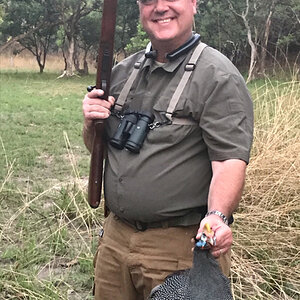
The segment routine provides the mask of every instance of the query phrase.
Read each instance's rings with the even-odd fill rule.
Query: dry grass
[[[7,158],[7,173],[0,190],[5,192],[0,198],[1,210],[7,216],[0,221],[0,239],[1,243],[0,252],[0,299],[27,299],[34,300],[47,299],[51,300],[56,299],[92,299],[93,270],[92,261],[98,241],[98,233],[103,217],[103,206],[96,211],[90,208],[86,199],[87,179],[80,177],[76,157],[72,149],[68,134],[64,131],[64,139],[66,147],[66,161],[71,167],[73,176],[39,192],[33,191],[29,179],[27,188],[9,190],[5,185],[10,181],[10,177],[14,166]],[[16,205],[4,203],[5,193],[11,195],[7,199],[20,198]]]
[[[275,85],[267,81],[266,84],[255,91],[254,98],[256,118],[255,125],[255,135],[252,158],[248,168],[248,174],[245,191],[239,210],[235,217],[236,222],[234,226],[235,242],[233,249],[233,259],[232,278],[234,282],[233,288],[236,299],[300,299],[299,237],[300,225],[299,211],[300,207],[300,100],[300,87],[299,82],[289,82],[279,85]]]
[[[29,53],[24,51],[20,54],[16,55],[10,54],[0,55],[0,69],[4,70],[25,71],[35,71],[39,72],[39,68],[34,56]],[[64,68],[64,62],[62,56],[53,55],[49,55],[47,58],[45,71],[49,71],[58,72],[62,71]]]
[[[0,70],[21,71],[34,71],[39,72],[39,68],[36,60],[34,56],[28,51],[24,50],[19,54],[15,55],[10,53],[2,54],[0,56]],[[64,60],[62,55],[54,54],[48,54],[46,62],[45,70],[43,71],[50,72],[56,72],[61,73],[64,69]],[[90,61],[89,64],[89,69],[91,73],[95,73],[94,62]]]

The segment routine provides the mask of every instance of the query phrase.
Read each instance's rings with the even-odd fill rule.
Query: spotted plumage
[[[218,264],[209,252],[209,250],[204,250],[197,246],[194,251],[194,263],[191,269],[175,272],[167,277],[164,283],[154,288],[150,295],[149,300],[232,300],[233,298],[230,289],[230,283],[227,277],[224,276],[221,271]]]

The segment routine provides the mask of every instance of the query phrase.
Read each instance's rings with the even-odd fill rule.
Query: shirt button
[[[120,184],[121,183],[123,182],[123,178],[121,176],[119,179]]]
[[[124,213],[123,212],[126,210],[122,207],[120,207],[120,212]]]

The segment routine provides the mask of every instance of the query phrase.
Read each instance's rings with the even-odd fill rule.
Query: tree
[[[2,51],[14,42],[18,41],[25,49],[27,49],[35,56],[40,69],[40,73],[42,73],[44,69],[47,55],[57,22],[55,18],[55,13],[52,8],[51,1],[39,0],[26,0],[24,1],[16,0],[14,1],[7,1],[5,4],[5,13],[0,28],[3,36],[6,43],[0,47]]]
[[[278,10],[282,9],[286,10],[288,8],[294,8],[296,4],[291,0],[243,0],[244,2],[240,0],[228,0],[229,8],[233,13],[233,14],[243,21],[247,33],[247,37],[251,50],[251,56],[247,81],[249,81],[265,74],[266,66],[266,59],[269,45],[270,35],[274,40],[279,38],[274,36],[274,31],[271,31],[272,19]],[[286,15],[283,19],[287,20]],[[291,28],[289,25],[289,31]]]
[[[265,23],[265,27],[262,41],[261,54],[260,67],[259,65],[260,70],[259,71],[264,74],[265,74],[266,60],[267,50],[269,39],[270,32],[272,20],[272,17],[274,13],[277,2],[276,0],[271,0],[270,2],[270,6],[268,15]]]
[[[79,69],[79,57],[77,56],[75,50],[75,66],[79,71],[81,73],[87,73],[87,62],[86,60],[88,53],[96,60],[98,52],[102,15],[99,10],[95,10],[88,15],[82,18],[79,23],[79,33],[77,37],[75,45],[83,51],[83,69]],[[127,56],[126,50],[126,46],[129,42],[131,37],[135,35],[137,28],[136,24],[138,23],[139,16],[138,11],[138,7],[135,1],[119,0],[118,3],[115,38],[115,48],[116,60],[120,58],[120,56]]]
[[[125,56],[127,56],[126,50],[126,46],[130,41],[137,33],[137,25],[139,22],[139,15],[138,6],[135,1],[131,0],[132,1],[126,0],[118,0],[118,10],[116,27],[115,42],[115,46],[116,52],[119,52],[125,50]]]
[[[74,59],[77,54],[75,54],[76,46],[76,39],[79,33],[79,24],[81,19],[89,14],[93,11],[99,9],[99,1],[93,0],[56,0],[55,6],[62,24],[63,34],[62,42],[62,47],[65,59],[65,68],[64,75],[69,76],[74,75]]]
[[[100,33],[101,16],[98,11],[93,11],[88,15],[82,18],[79,23],[79,31],[77,43],[78,47],[83,51],[83,69],[80,68],[80,60],[78,56],[78,52],[75,51],[75,65],[76,69],[79,73],[88,74],[88,67],[87,58],[89,51],[93,50],[95,58],[98,50]]]
[[[202,40],[222,52],[239,67],[248,66],[248,80],[264,75],[270,65],[278,65],[284,58],[287,66],[290,59],[299,53],[300,45],[300,0],[198,0],[198,12],[195,18],[195,29],[202,35]],[[87,56],[92,55],[95,59],[98,48],[101,23],[101,11],[103,0],[1,0],[0,7],[0,52],[15,41],[20,43],[35,55],[41,71],[45,65],[45,54],[56,46],[52,38],[56,35],[56,44],[62,49],[65,60],[65,75],[72,75],[74,71],[87,73]],[[125,56],[145,47],[148,41],[146,35],[139,24],[138,7],[135,0],[119,0],[115,39],[115,50],[117,54],[121,53]]]
[[[49,28],[44,28],[44,27],[21,39],[20,39],[19,43],[26,49],[30,51],[35,57],[38,64],[39,65],[40,73],[43,73],[46,63],[46,59],[50,45],[54,41],[54,37],[55,27],[53,26]]]
[[[272,51],[273,55],[273,65],[275,71],[275,66],[285,67],[289,67],[290,61],[294,56],[298,56],[300,45],[300,24],[299,20],[300,10],[300,4],[298,0],[293,0],[287,5],[279,5],[273,16],[273,27],[270,36],[270,41],[269,51]],[[272,49],[270,49],[271,45]]]
[[[246,33],[242,23],[236,21],[234,16],[230,11],[226,2],[222,0],[203,0],[198,2],[197,14],[195,17],[195,30],[200,33],[203,41],[225,54],[233,63],[238,64],[242,62],[243,58],[243,54],[245,51],[245,45]]]
[[[255,68],[257,63],[258,55],[258,32],[257,23],[253,21],[253,27],[251,26],[250,19],[251,19],[250,14],[254,14],[252,19],[254,19],[257,13],[257,0],[253,0],[253,11],[250,11],[250,5],[249,0],[245,0],[245,7],[243,7],[241,12],[238,11],[238,10],[233,4],[231,0],[228,0],[230,10],[234,13],[234,14],[242,19],[247,32],[247,36],[248,42],[251,48],[251,56],[247,82],[255,78],[256,76],[255,72]]]

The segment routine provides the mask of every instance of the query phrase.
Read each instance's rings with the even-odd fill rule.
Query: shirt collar
[[[162,68],[167,72],[173,72],[186,58],[186,57],[190,55],[191,51],[193,51],[194,47],[187,55],[183,55],[172,61],[168,61],[162,66],[154,66],[153,59],[151,58],[147,58],[145,59],[145,63],[143,64],[142,69],[146,68],[147,67],[151,69],[151,71],[153,71],[158,68]]]

